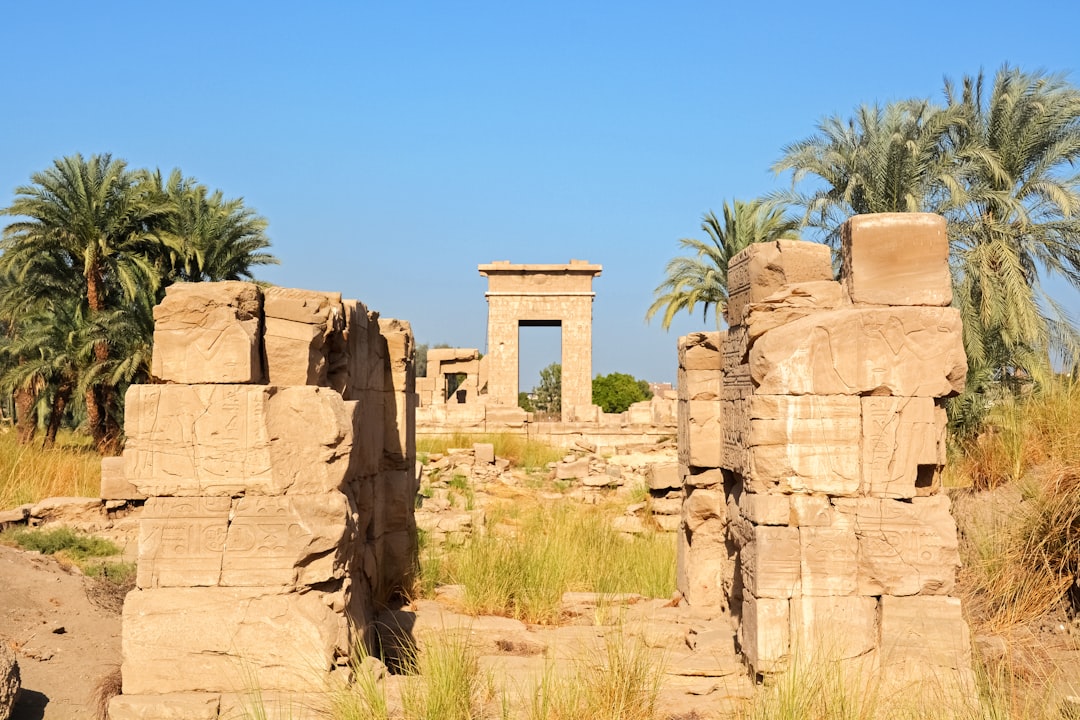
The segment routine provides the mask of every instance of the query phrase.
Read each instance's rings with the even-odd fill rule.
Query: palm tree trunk
[[[54,447],[58,430],[62,422],[65,411],[72,392],[72,387],[65,384],[58,388],[52,404],[49,421],[44,442],[44,447]]]
[[[107,454],[110,443],[108,423],[108,402],[112,388],[102,385],[86,389],[87,421],[95,446],[100,453]],[[103,283],[101,264],[94,263],[86,275],[88,305],[92,315],[104,310],[104,300],[100,294]],[[109,360],[109,348],[106,340],[102,339],[94,343],[94,355],[97,362],[103,364]]]
[[[36,401],[36,396],[31,390],[23,388],[17,388],[14,393],[14,399],[16,419],[17,438],[20,444],[29,444],[33,439],[37,427],[35,407]]]

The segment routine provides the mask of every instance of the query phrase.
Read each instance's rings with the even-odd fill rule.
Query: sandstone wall
[[[782,671],[794,654],[825,655],[880,673],[883,689],[908,685],[971,690],[968,635],[954,591],[958,560],[956,527],[939,484],[945,456],[945,413],[940,399],[962,391],[966,373],[959,312],[949,306],[951,295],[944,219],[931,215],[891,214],[854,216],[842,228],[842,278],[836,283],[827,246],[791,241],[755,244],[731,259],[727,333],[690,335],[680,341],[680,457],[684,479],[684,528],[679,584],[690,603],[731,607],[739,622],[739,645],[754,673]]]
[[[357,301],[343,300],[339,294],[259,287],[245,282],[174,284],[155,311],[154,384],[132,386],[126,398],[124,457],[102,463],[112,493],[147,498],[140,524],[137,587],[127,596],[123,616],[123,692],[109,706],[113,720],[153,717],[218,718],[243,707],[245,693],[256,690],[277,702],[298,707],[326,690],[330,674],[346,672],[350,652],[369,629],[376,606],[409,582],[416,550],[414,386],[411,331],[407,323],[381,319]]]

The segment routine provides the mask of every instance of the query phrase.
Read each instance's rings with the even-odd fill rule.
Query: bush
[[[650,399],[652,395],[647,381],[639,380],[628,374],[615,372],[607,375],[599,375],[592,381],[592,404],[599,406],[606,413],[619,413],[624,412],[634,403]]]

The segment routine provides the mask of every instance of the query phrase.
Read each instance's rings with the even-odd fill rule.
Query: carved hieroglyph
[[[488,278],[486,297],[488,304],[488,391],[490,403],[516,407],[518,402],[519,330],[522,326],[560,326],[562,330],[562,420],[567,421],[588,416],[592,405],[592,306],[593,300],[592,279],[601,274],[602,266],[573,260],[565,265],[531,265],[496,262],[479,266],[480,274]]]
[[[883,688],[930,683],[969,697],[973,689],[966,629],[954,593],[958,559],[956,526],[939,483],[945,456],[945,412],[940,399],[962,391],[967,371],[959,312],[948,306],[951,294],[944,219],[916,213],[853,217],[842,227],[842,276],[833,281],[830,253],[826,246],[784,240],[753,245],[731,259],[727,333],[690,335],[679,342],[680,458],[685,497],[679,551],[679,585],[689,603],[740,610],[739,647],[754,673],[777,673],[799,654],[860,663],[859,667],[880,670]],[[738,575],[726,582],[714,578],[719,567]],[[713,443],[693,431],[714,426]],[[720,458],[700,451],[719,441]]]

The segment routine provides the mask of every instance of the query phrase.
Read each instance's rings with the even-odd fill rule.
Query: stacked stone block
[[[966,373],[959,312],[952,308],[944,219],[929,214],[856,215],[842,226],[842,278],[836,283],[827,246],[784,240],[753,245],[734,257],[729,266],[728,333],[719,341],[722,366],[723,484],[727,515],[726,540],[734,546],[737,569],[729,598],[739,617],[739,644],[749,666],[756,674],[782,671],[795,653],[858,662],[863,669],[880,670],[885,687],[929,682],[952,689],[970,682],[968,635],[954,591],[958,560],[956,527],[939,484],[944,459],[946,418],[940,399],[962,391]],[[694,517],[698,490],[687,485],[685,518]]]
[[[117,720],[164,717],[213,718],[236,715],[257,691],[270,708],[299,708],[326,691],[331,674],[346,673],[350,654],[369,628],[376,606],[408,582],[415,553],[412,339],[408,324],[378,318],[361,304],[333,294],[259,287],[244,282],[173,285],[155,312],[154,374],[158,384],[132,386],[126,399],[124,458],[106,461],[112,486],[147,497],[140,525],[137,587],[126,598],[123,617],[123,694],[112,700],[109,716]]]

